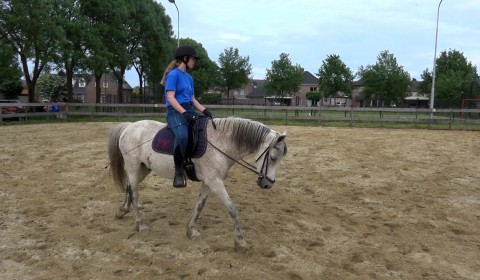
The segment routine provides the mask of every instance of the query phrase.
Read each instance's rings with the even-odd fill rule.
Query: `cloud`
[[[186,0],[176,0],[180,13],[180,37],[189,37],[201,43],[205,48],[213,61],[217,61],[219,54],[229,47],[238,48],[241,55],[250,57],[255,78],[264,78],[266,69],[271,67],[271,62],[279,57],[280,53],[288,53],[294,63],[315,74],[328,54],[337,54],[352,71],[356,72],[360,66],[375,64],[379,53],[385,49],[395,55],[399,64],[414,77],[419,78],[421,73],[427,68],[432,69],[433,61],[438,0],[353,0],[331,1],[305,0],[288,1],[280,0],[250,0],[234,1],[206,0],[202,1]],[[454,49],[463,52],[467,59],[476,65],[480,64],[480,22],[478,18],[480,7],[478,0],[463,0],[461,1],[443,1],[440,10],[438,49],[437,55],[443,50]],[[177,12],[174,6],[166,1],[158,1],[165,7],[173,22],[176,22]]]

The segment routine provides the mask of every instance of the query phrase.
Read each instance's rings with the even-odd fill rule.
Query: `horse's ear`
[[[286,131],[283,132],[283,134],[282,132],[278,138],[277,143],[278,143],[285,140],[285,139],[287,135]],[[285,142],[284,145],[284,150],[283,154],[286,155],[287,153],[287,146]]]
[[[286,131],[285,130],[284,132],[282,132],[278,138],[277,142],[283,141],[287,135]]]

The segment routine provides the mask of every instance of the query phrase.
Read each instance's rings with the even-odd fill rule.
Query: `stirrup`
[[[185,177],[182,172],[175,172],[175,175],[173,181],[173,187],[178,188],[183,188],[187,186],[186,178]]]

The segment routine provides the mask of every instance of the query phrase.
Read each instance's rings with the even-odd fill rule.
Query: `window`
[[[108,88],[108,82],[104,81],[103,84],[103,88]]]
[[[234,91],[234,96],[243,96],[244,94],[244,90],[242,89],[237,89],[235,90]]]
[[[79,102],[84,103],[85,101],[84,97],[86,97],[82,94],[77,94],[76,97],[76,101]]]
[[[105,94],[101,94],[100,97],[100,103],[105,104],[106,102],[106,95]]]
[[[84,78],[80,78],[78,84],[79,82],[79,87],[83,87],[82,88],[86,87],[86,83]]]
[[[310,91],[312,92],[313,91],[317,91],[317,87],[310,87]]]

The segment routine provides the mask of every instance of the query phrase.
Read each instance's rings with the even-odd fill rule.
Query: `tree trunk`
[[[66,80],[67,92],[67,101],[70,102],[74,102],[73,89],[73,68],[74,68],[72,64],[68,65],[68,63],[65,63],[66,76],[67,82]]]

